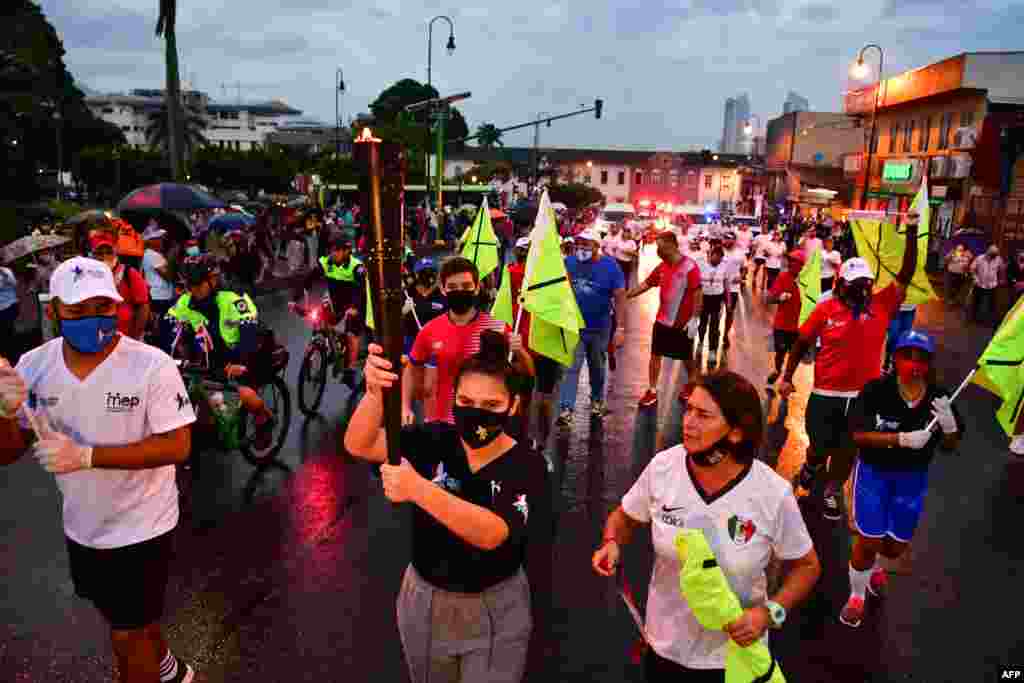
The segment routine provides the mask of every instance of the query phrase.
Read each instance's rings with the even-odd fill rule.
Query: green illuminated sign
[[[912,163],[908,162],[886,162],[883,171],[883,181],[888,182],[907,182],[912,179],[914,167]]]

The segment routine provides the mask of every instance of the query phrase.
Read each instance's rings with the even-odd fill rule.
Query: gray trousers
[[[397,603],[398,627],[412,683],[519,683],[523,676],[532,626],[529,585],[523,571],[481,593],[469,594],[444,591],[426,582],[411,565],[406,569]]]

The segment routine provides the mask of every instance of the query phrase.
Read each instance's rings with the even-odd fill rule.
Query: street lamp
[[[336,141],[336,156],[340,158],[340,116],[339,101],[340,93],[345,92],[345,83],[343,77],[343,71],[339,66],[336,70],[335,89],[336,117],[335,135]]]
[[[877,111],[879,97],[881,89],[884,65],[884,51],[878,44],[866,44],[859,52],[856,62],[851,68],[850,73],[854,78],[861,79],[865,78],[871,71],[864,61],[864,54],[870,48],[875,48],[879,54],[879,66],[877,84],[874,92],[870,132],[866,144],[866,156],[864,183],[859,204],[859,208],[863,209],[865,205],[870,182],[871,164],[871,159],[876,138]]]
[[[449,38],[446,44],[446,51],[451,56],[455,50],[454,27],[452,19],[445,15],[437,15],[428,22],[428,50],[427,83],[428,89],[432,87],[432,27],[435,22],[442,19],[448,23],[450,32]],[[426,113],[427,117],[427,138],[428,142],[425,153],[425,178],[426,188],[430,187],[429,143],[431,110],[429,108]]]

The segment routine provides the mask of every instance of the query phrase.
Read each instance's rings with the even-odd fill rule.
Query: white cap
[[[107,297],[119,303],[123,301],[116,288],[111,270],[103,262],[86,257],[76,256],[61,263],[51,275],[50,284],[50,293],[52,297],[59,298],[62,303],[72,305],[94,297]]]
[[[854,257],[849,259],[841,265],[839,276],[847,282],[850,282],[862,278],[867,278],[874,281],[874,274],[866,261],[862,258],[858,257]]]
[[[145,230],[142,236],[143,242],[160,238],[166,235],[166,231],[158,226],[155,222],[151,222]]]
[[[582,240],[596,242],[601,242],[601,238],[597,232],[592,228],[587,228],[577,235],[575,240],[580,241]]]
[[[529,236],[525,236],[518,239],[515,244],[515,248],[528,248],[530,245],[530,240]]]

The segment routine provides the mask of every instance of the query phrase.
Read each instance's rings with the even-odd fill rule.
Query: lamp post
[[[868,44],[861,48],[856,62],[851,68],[851,74],[854,78],[861,79],[865,78],[870,72],[869,68],[864,61],[864,54],[870,48],[875,48],[879,54],[879,66],[877,84],[874,92],[870,132],[866,142],[865,167],[864,182],[858,208],[863,209],[866,203],[870,182],[872,152],[876,139],[877,111],[879,98],[882,86],[884,63],[884,51],[878,44]]]
[[[432,28],[434,23],[439,20],[443,20],[447,22],[449,26],[449,38],[446,44],[446,51],[450,56],[455,51],[454,26],[452,19],[445,15],[439,15],[432,18],[428,23],[428,49],[427,82],[428,89],[432,87]],[[427,202],[429,207],[430,170],[429,157],[429,147],[431,111],[428,109],[426,113],[428,122],[427,127],[427,138],[428,143],[425,149],[425,185],[427,189]],[[438,181],[438,191],[440,194],[440,178]]]
[[[335,94],[336,114],[335,119],[336,123],[335,127],[336,157],[340,157],[340,113],[339,102],[340,94],[345,91],[345,86],[342,69],[339,66],[336,70],[335,87]]]

